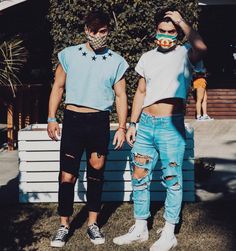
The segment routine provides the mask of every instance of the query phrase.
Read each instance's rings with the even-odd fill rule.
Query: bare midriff
[[[184,110],[184,100],[180,98],[170,98],[166,99],[160,100],[153,104],[149,106],[144,108],[143,111],[144,112],[153,116],[171,116],[175,114],[183,114]]]
[[[98,112],[99,112],[99,110],[87,107],[79,106],[72,105],[70,104],[71,105],[66,105],[66,109],[69,110],[77,112],[85,113]]]

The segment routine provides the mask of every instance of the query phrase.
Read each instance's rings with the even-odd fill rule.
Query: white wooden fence
[[[58,194],[59,155],[60,141],[54,142],[48,137],[46,129],[46,124],[35,124],[27,127],[19,131],[18,138],[19,162],[19,169],[20,173],[19,182],[19,201],[23,203],[33,202],[57,202]],[[103,191],[103,201],[130,201],[132,192],[130,170],[130,148],[126,143],[121,150],[117,151],[113,150],[112,142],[114,130],[117,126],[111,125],[111,139],[105,172],[105,181]],[[193,131],[186,126],[187,141],[187,145],[185,153],[183,168],[183,177],[184,201],[194,201],[195,197],[194,180],[194,148]],[[86,158],[84,153],[82,158],[79,179],[75,187],[75,202],[81,202],[86,201],[86,190],[87,186],[86,175]],[[165,190],[160,181],[160,161],[158,161],[156,168],[154,172],[153,181],[151,187],[151,199],[154,201],[163,201],[165,198]]]

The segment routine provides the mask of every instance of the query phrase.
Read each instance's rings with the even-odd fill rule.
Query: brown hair
[[[107,26],[109,29],[110,22],[110,18],[108,14],[101,10],[97,10],[89,13],[85,19],[85,24],[87,27],[87,28],[96,33],[99,29],[105,26]]]
[[[178,39],[182,39],[183,38],[183,34],[182,30],[179,26],[174,23],[170,17],[166,17],[165,18],[166,12],[171,11],[177,11],[181,14],[177,9],[173,8],[166,8],[164,9],[158,10],[155,15],[154,18],[155,23],[156,27],[162,22],[171,22],[175,27],[177,31],[178,35]]]

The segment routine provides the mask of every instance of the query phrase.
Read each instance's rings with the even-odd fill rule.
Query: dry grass
[[[236,229],[236,218],[235,220],[236,204],[234,201],[219,201],[215,202],[184,204],[182,212],[182,222],[177,236],[179,244],[175,250],[184,251],[231,251],[236,250],[236,243],[235,239]],[[49,247],[49,243],[51,236],[58,226],[58,218],[56,214],[56,204],[31,204],[27,205],[22,205],[2,206],[0,210],[1,214],[0,234],[1,232],[0,251],[11,250],[37,250],[44,251],[57,250]],[[86,235],[86,225],[87,215],[85,206],[82,204],[75,204],[75,211],[71,227],[72,231],[72,235],[65,247],[59,250],[98,251],[102,250],[109,251],[143,251],[147,250],[156,238],[156,230],[164,225],[162,217],[163,211],[163,205],[158,203],[153,203],[151,209],[154,216],[149,222],[150,232],[150,237],[148,242],[122,247],[117,246],[112,243],[113,237],[125,233],[133,223],[132,210],[132,204],[126,203],[119,204],[117,203],[109,203],[104,205],[100,219],[100,223],[102,230],[106,235],[106,244],[99,246],[95,246],[91,244]]]

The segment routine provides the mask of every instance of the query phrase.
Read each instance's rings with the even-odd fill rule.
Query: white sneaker
[[[168,251],[177,246],[177,240],[175,236],[173,235],[172,237],[168,236],[168,234],[164,231],[162,231],[161,234],[160,238],[151,246],[150,251]]]
[[[202,116],[197,116],[196,121],[202,121]]]
[[[207,114],[202,116],[201,115],[201,120],[206,121],[210,121],[215,119],[213,118],[212,118],[208,115]]]
[[[117,237],[113,239],[113,243],[118,244],[116,245],[121,245],[130,244],[134,242],[142,242],[147,241],[149,237],[149,233],[147,227],[141,231],[137,229],[137,228],[134,224],[129,230],[127,234]]]

